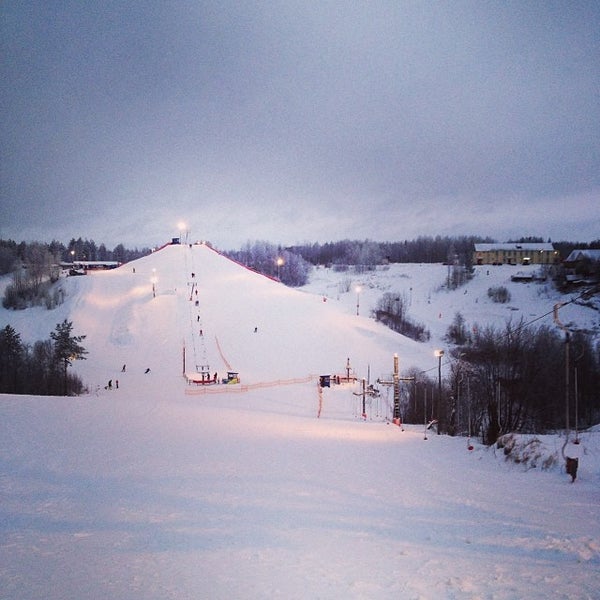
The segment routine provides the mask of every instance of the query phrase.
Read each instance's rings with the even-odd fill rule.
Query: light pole
[[[424,440],[427,440],[427,385],[427,381],[417,381],[415,386],[418,391],[418,384],[422,384],[424,392],[423,401],[423,411],[424,417],[423,415],[424,431]]]
[[[151,278],[152,288],[152,293],[154,299],[156,296],[156,282],[157,284],[156,270],[154,267],[152,270],[153,273]]]
[[[442,399],[441,376],[441,362],[444,355],[444,350],[436,350],[434,355],[438,357],[438,400],[437,413],[438,411],[437,420],[438,420],[437,433],[439,435],[443,419],[442,418],[443,411],[442,408]]]
[[[578,384],[578,367],[579,361],[583,358],[584,352],[584,347],[582,346],[581,352],[574,360],[574,384],[575,406],[575,438],[574,443],[579,445],[578,430],[578,401],[579,397]]]
[[[186,236],[185,237],[185,242],[187,245],[188,239],[188,232],[186,223],[182,221],[178,223],[178,227],[180,234],[180,243],[184,243],[182,238],[185,231]]]
[[[279,256],[276,261],[277,267],[277,276],[279,281],[281,281],[280,271],[285,261],[284,261],[283,257]]]
[[[471,442],[472,433],[471,416],[471,402],[470,381],[468,373],[467,375],[467,390],[468,412],[468,450],[473,450],[473,446]]]
[[[361,286],[356,286],[355,290],[357,295],[356,311],[356,315],[359,316],[360,300],[360,298]]]

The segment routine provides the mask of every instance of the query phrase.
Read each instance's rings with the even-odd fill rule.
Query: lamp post
[[[579,362],[583,357],[584,353],[584,349],[582,346],[581,352],[574,360],[574,384],[575,406],[575,438],[574,443],[579,445],[578,430],[578,402],[579,398],[578,383],[578,366]]]
[[[467,376],[467,391],[468,413],[468,449],[473,451],[473,446],[471,442],[472,432],[471,409],[471,403],[470,380],[468,374]]]
[[[277,267],[277,276],[279,281],[281,281],[281,277],[280,274],[281,268],[283,265],[285,261],[284,261],[283,257],[279,256],[276,261]]]
[[[438,402],[437,411],[438,413],[437,418],[438,422],[437,433],[439,435],[443,419],[442,416],[443,412],[442,407],[442,399],[441,376],[441,362],[444,355],[444,350],[436,350],[435,355],[438,359]]]
[[[361,286],[356,286],[355,290],[357,295],[356,311],[356,315],[359,316],[360,300],[360,298]]]
[[[418,385],[421,384],[423,385],[423,393],[424,391],[423,400],[423,413],[424,435],[424,440],[427,440],[427,385],[427,381],[416,381],[415,389],[418,390]]]
[[[185,238],[185,242],[187,245],[188,237],[188,232],[186,223],[182,221],[178,223],[178,227],[180,234],[180,243],[184,242],[183,241],[182,236],[183,238],[184,231],[186,235]]]
[[[424,383],[424,396],[423,400],[424,410],[424,440],[427,440],[427,419],[426,415],[427,411],[427,383]]]
[[[152,293],[154,299],[156,296],[156,282],[157,284],[156,270],[154,267],[152,270],[153,273],[151,278],[152,288]]]

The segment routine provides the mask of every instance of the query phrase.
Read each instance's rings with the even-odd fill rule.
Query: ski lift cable
[[[190,297],[189,306],[190,332],[192,341],[193,352],[194,356],[194,365],[198,366],[198,361],[197,357],[198,355],[196,343],[196,337],[194,334],[194,325],[195,327],[194,318],[193,305]],[[195,273],[194,266],[193,256],[191,248],[189,250],[192,270],[190,272],[190,265],[188,262],[188,251],[185,252],[185,277],[187,282],[189,272]],[[192,282],[192,288],[194,283]]]
[[[184,254],[184,276],[186,282],[189,272],[188,255],[187,250]],[[192,349],[194,357],[194,364],[198,363],[197,362],[197,355],[195,341],[192,333],[191,339],[192,343]],[[190,306],[188,311],[190,324],[189,327],[189,331],[193,332],[192,326],[192,322],[193,318],[191,306]],[[187,301],[187,287],[184,293]],[[184,340],[189,337],[187,335],[183,335]]]
[[[197,292],[198,290],[198,285],[197,281],[191,282],[192,290],[190,297],[190,326],[194,348],[194,354],[195,364],[198,365],[197,355],[201,353],[202,363],[202,368],[208,367],[208,362],[207,349],[203,329],[203,324],[199,309],[196,320],[195,322],[193,318],[193,302],[194,287]],[[190,248],[191,258],[191,265],[186,265],[186,275],[191,272],[193,278],[196,272],[193,254]],[[196,337],[199,338],[199,350],[197,353],[196,344]],[[193,327],[200,328],[195,331]],[[191,271],[189,270],[188,266],[191,266]]]
[[[551,310],[520,325],[511,331],[501,335],[499,339],[502,339],[518,332],[530,326],[536,322],[550,315],[554,315],[556,311],[555,306]],[[600,285],[598,285],[583,291],[577,296],[567,301],[560,303],[561,308],[570,304],[574,303],[583,298],[588,298],[600,292]],[[442,366],[445,366],[451,363],[455,359],[446,354],[446,358],[442,361]],[[435,370],[439,367],[436,365],[428,369],[423,370],[418,373],[419,376]]]

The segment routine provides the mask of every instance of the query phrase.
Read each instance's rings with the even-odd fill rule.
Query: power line
[[[522,330],[547,317],[554,314],[554,306],[553,309],[520,325],[514,329],[499,336],[500,341],[504,338],[519,332]],[[561,308],[584,298],[587,299],[600,292],[600,284],[596,284],[590,288],[581,292],[579,295],[565,302],[561,303]],[[438,368],[437,365],[419,372],[419,375],[425,374]],[[449,364],[455,359],[448,358],[443,363],[444,367]]]

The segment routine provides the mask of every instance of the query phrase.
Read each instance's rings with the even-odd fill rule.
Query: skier
[[[145,371],[145,375],[146,374],[150,373],[151,368],[150,370],[149,366]]]
[[[107,389],[112,389],[112,380],[109,380],[108,383],[107,387],[109,388]]]
[[[126,372],[126,364],[123,364],[121,372]]]

